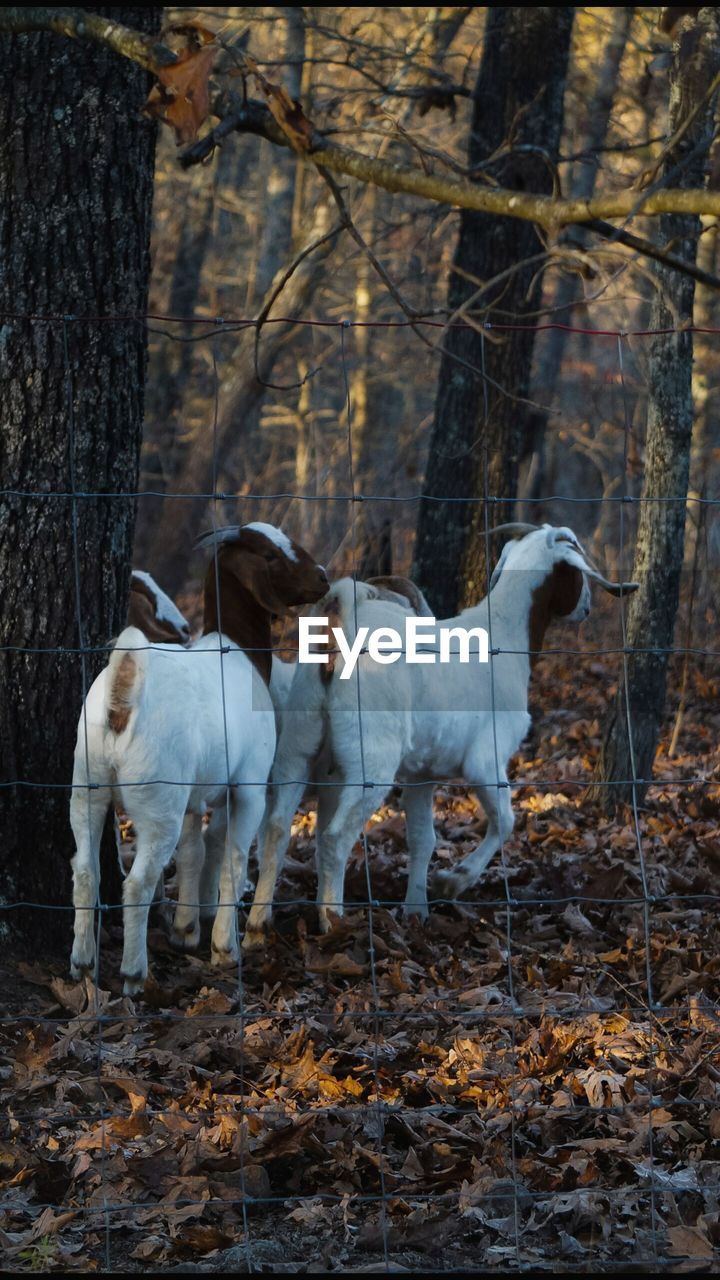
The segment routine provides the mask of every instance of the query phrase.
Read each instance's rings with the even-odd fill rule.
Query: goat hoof
[[[218,968],[230,968],[237,964],[239,959],[239,954],[237,949],[220,950],[213,947],[211,953],[211,966]]]
[[[86,976],[93,974],[95,966],[94,957],[92,961],[83,962],[72,960],[70,968],[71,977],[75,981],[80,981]]]
[[[246,930],[241,944],[243,952],[249,952],[258,951],[265,948],[267,944],[267,937],[264,929]]]
[[[201,930],[199,923],[191,923],[183,930],[177,928],[174,924],[171,929],[169,937],[170,945],[176,950],[180,952],[189,952],[197,950],[200,943]]]
[[[407,918],[414,917],[424,923],[429,917],[429,910],[427,905],[422,905],[415,903],[404,904],[403,912]]]
[[[464,878],[450,871],[438,871],[433,878],[431,894],[434,899],[447,900],[455,900],[463,890],[467,887]]]
[[[141,973],[129,974],[120,973],[124,979],[123,988],[123,994],[130,996],[142,994],[145,986],[146,976]]]

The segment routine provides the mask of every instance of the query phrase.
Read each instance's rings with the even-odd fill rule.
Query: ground
[[[716,875],[720,859],[720,688],[702,664],[691,672],[689,701],[675,759],[661,744],[654,785],[639,812],[642,863],[631,811],[607,819],[584,799],[618,657],[584,658],[582,681],[572,654],[543,658],[532,683],[535,729],[513,764],[516,830],[473,894],[457,905],[435,906],[427,924],[402,919],[404,825],[391,802],[377,815],[367,837],[373,894],[380,905],[367,912],[363,845],[355,845],[345,885],[350,911],[325,938],[315,934],[312,806],[296,821],[274,934],[263,952],[242,960],[241,974],[210,969],[206,942],[197,957],[177,957],[157,919],[150,933],[152,975],[143,999],[122,998],[119,976],[120,920],[109,912],[103,929],[99,987],[70,982],[67,957],[1,965],[6,1002],[0,1044],[4,1131],[0,1151],[4,1195],[0,1239],[8,1270],[452,1271],[717,1269],[720,1252],[720,1006]],[[478,842],[483,815],[468,794],[448,787],[437,794],[438,860],[447,864]],[[669,735],[680,678],[679,667],[671,681]]]

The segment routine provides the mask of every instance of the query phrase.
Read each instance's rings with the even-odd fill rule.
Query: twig
[[[254,370],[257,381],[266,388],[285,391],[300,388],[313,374],[312,370],[307,372],[301,381],[290,384],[276,384],[266,380],[261,376],[259,368],[259,343],[262,328],[272,308],[288,282],[299,266],[308,256],[337,235],[343,228],[342,223],[338,223],[327,232],[304,247],[287,267],[261,309],[255,321],[254,354]]]
[[[586,224],[587,229],[605,238],[618,242],[648,258],[661,263],[690,277],[714,290],[720,290],[720,278],[710,274],[675,253],[661,248],[645,238],[637,236],[600,219],[593,219]]]
[[[399,290],[366,241],[354,223],[348,209],[340,188],[332,175],[323,166],[317,165],[318,171],[329,187],[337,206],[340,217],[341,226],[348,231],[351,236],[366,255],[372,266],[404,314],[412,321],[420,320],[421,316],[403,297]]]

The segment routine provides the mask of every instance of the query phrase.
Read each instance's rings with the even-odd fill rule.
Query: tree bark
[[[255,283],[256,297],[262,298],[289,255],[293,239],[293,214],[295,194],[295,183],[298,166],[295,156],[285,154],[268,144],[265,159],[267,170],[264,181],[263,213]],[[303,8],[289,7],[284,10],[285,32],[285,56],[288,62],[283,78],[284,86],[293,100],[300,100],[302,73],[305,55],[305,26]]]
[[[649,391],[645,471],[641,507],[633,576],[641,585],[629,602],[626,627],[627,681],[621,676],[618,692],[605,724],[602,753],[592,794],[609,811],[633,798],[632,777],[638,780],[636,794],[641,798],[650,780],[659,731],[664,711],[668,654],[662,650],[672,646],[684,552],[684,537],[693,417],[692,386],[693,334],[678,327],[692,324],[695,282],[658,266],[656,273],[657,287],[648,328],[677,330],[654,337],[650,352],[648,377]],[[698,113],[666,156],[663,169],[667,175],[682,161],[692,157],[675,180],[686,186],[700,186],[705,180],[716,105],[716,92],[709,92],[720,69],[720,15],[717,9],[704,6],[695,17],[684,17],[674,46],[670,85],[670,130],[673,137],[696,108]],[[695,260],[700,226],[697,216],[677,216],[662,218],[662,239],[679,247],[686,258]]]
[[[486,482],[488,493],[503,500],[487,512],[491,524],[509,518],[516,493],[519,450],[526,428],[526,408],[521,401],[528,391],[534,336],[532,330],[486,337],[479,328],[450,328],[445,339],[418,531],[414,573],[440,617],[452,615],[457,607],[476,602],[486,588],[484,504],[451,501],[460,498],[482,498]],[[564,89],[574,9],[494,7],[489,10],[482,60],[474,93],[469,155],[470,167],[486,166],[485,172],[506,188],[551,192],[562,127]],[[451,315],[467,303],[480,285],[538,253],[542,249],[534,227],[464,209],[449,283],[448,304]],[[486,320],[518,320],[536,309],[541,298],[535,263],[520,267],[471,309]],[[483,357],[488,380],[485,394],[481,372]],[[488,166],[487,162],[502,147],[503,153]]]
[[[150,82],[145,71],[106,48],[44,34],[0,37],[0,401],[0,473],[11,492],[0,496],[0,689],[2,905],[35,901],[55,907],[70,906],[69,859],[74,849],[68,816],[73,750],[84,690],[107,660],[106,653],[77,654],[79,646],[106,646],[125,622],[136,499],[101,495],[136,491],[142,426],[145,349],[145,326],[126,316],[146,310],[155,126],[141,115]],[[20,943],[45,946],[66,931],[70,913],[19,909],[4,912],[4,926]],[[159,28],[160,8],[106,9],[106,14],[152,36]],[[74,490],[88,495],[75,500],[67,496]],[[99,315],[120,318],[99,323]]]

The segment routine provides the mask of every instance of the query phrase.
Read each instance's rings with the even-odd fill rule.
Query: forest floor
[[[469,901],[433,908],[427,924],[404,920],[397,905],[368,911],[355,905],[368,895],[362,843],[353,850],[346,883],[349,914],[321,938],[312,905],[288,905],[314,896],[313,813],[298,819],[281,887],[276,931],[264,952],[242,959],[242,977],[209,968],[207,944],[197,957],[177,957],[157,920],[150,929],[151,976],[143,999],[122,998],[119,971],[121,931],[116,917],[103,931],[99,989],[69,981],[66,958],[0,966],[6,1005],[0,1040],[2,1107],[0,1243],[8,1270],[429,1271],[717,1270],[720,1259],[720,935],[716,883],[720,867],[720,682],[695,671],[678,754],[671,762],[661,745],[654,784],[639,813],[643,874],[631,811],[607,820],[582,797],[600,746],[600,723],[618,663],[598,657],[585,662],[580,682],[573,657],[543,657],[533,680],[535,730],[513,763],[515,833],[487,872]],[[367,837],[374,898],[399,903],[405,872],[403,819],[390,804],[379,813]],[[475,801],[449,787],[437,794],[438,860],[448,864],[476,844],[484,822]]]

